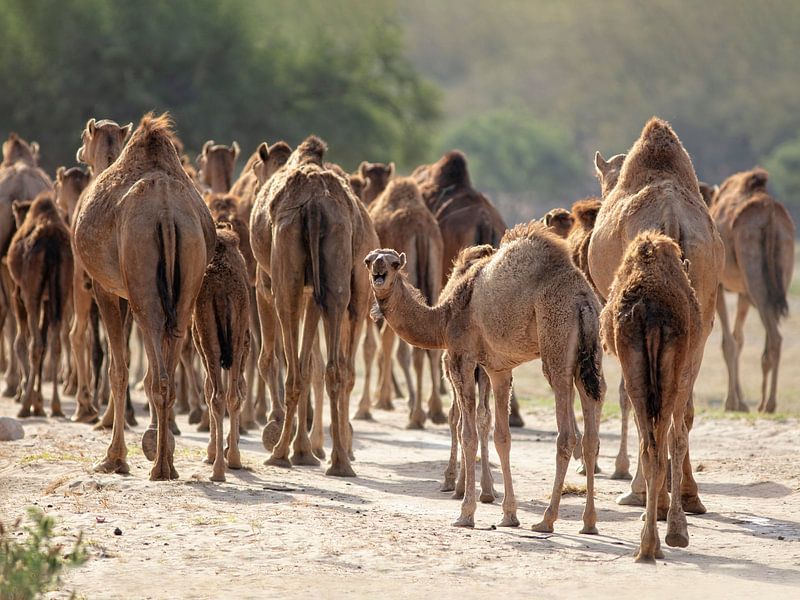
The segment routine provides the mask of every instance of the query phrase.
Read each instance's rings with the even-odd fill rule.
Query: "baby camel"
[[[640,432],[640,459],[646,482],[646,511],[640,546],[636,554],[637,563],[663,558],[657,531],[657,513],[669,504],[666,544],[685,548],[689,542],[685,515],[681,502],[682,464],[688,448],[688,430],[684,418],[691,392],[691,379],[685,375],[690,370],[695,340],[703,338],[699,303],[688,277],[688,261],[683,261],[680,246],[670,238],[654,231],[646,231],[639,234],[629,246],[617,272],[601,317],[601,333],[605,348],[620,359],[626,387]],[[666,485],[668,441],[671,449],[671,500],[667,498]]]
[[[582,533],[597,533],[594,500],[594,464],[598,448],[598,422],[605,386],[602,374],[599,323],[600,306],[584,276],[573,266],[566,244],[537,221],[508,230],[497,252],[475,263],[433,308],[424,304],[418,291],[408,284],[402,271],[406,256],[389,249],[374,250],[365,258],[377,304],[373,314],[381,314],[400,337],[418,347],[446,349],[449,357],[447,367],[460,411],[462,458],[465,474],[465,492],[460,515],[454,526],[473,527],[476,504],[474,467],[477,450],[475,368],[480,365],[487,373],[494,393],[496,413],[494,439],[502,468],[505,491],[501,526],[519,526],[510,468],[509,399],[514,368],[533,359],[542,358],[544,373],[555,393],[558,430],[556,475],[550,502],[542,521],[533,527],[534,531],[551,532],[557,516],[565,474],[576,442],[573,412],[573,383],[578,387],[586,428],[583,445],[587,468],[587,496]]]
[[[195,306],[193,320],[193,337],[206,371],[205,388],[205,397],[208,408],[211,434],[207,454],[207,461],[213,464],[212,481],[225,481],[225,461],[230,469],[242,468],[238,446],[239,434],[239,416],[246,390],[246,385],[243,373],[249,348],[249,287],[245,262],[238,248],[239,238],[230,223],[217,223],[215,254],[206,271]],[[226,403],[230,419],[230,428],[227,451],[223,454],[222,444],[223,422]],[[229,372],[224,402],[220,367]]]
[[[11,242],[8,253],[8,264],[10,273],[17,286],[14,293],[17,322],[17,337],[15,348],[20,355],[24,352],[25,337],[28,338],[28,357],[19,356],[23,365],[27,365],[25,387],[19,417],[29,417],[32,405],[35,415],[43,415],[41,388],[43,360],[49,340],[52,355],[50,376],[53,383],[51,406],[52,416],[63,416],[58,391],[58,366],[60,362],[62,317],[71,289],[73,261],[68,228],[57,208],[51,192],[41,192],[32,204],[13,202],[13,208],[18,220],[18,229]]]

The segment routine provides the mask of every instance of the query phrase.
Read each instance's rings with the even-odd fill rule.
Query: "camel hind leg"
[[[366,323],[362,350],[364,365],[364,379],[362,395],[360,400],[358,409],[353,418],[356,420],[373,420],[370,410],[371,404],[371,377],[375,354],[377,349],[377,344],[375,338],[376,326],[370,321]]]
[[[324,363],[320,343],[320,336],[317,332],[313,348],[311,367],[311,384],[314,400],[314,408],[313,421],[310,435],[312,451],[314,455],[319,459],[324,459],[326,455],[324,448],[323,410],[324,402]]]
[[[418,348],[411,349],[416,380],[413,393],[410,380],[409,383],[409,421],[406,427],[408,429],[424,429],[426,414],[422,407],[422,389],[423,383],[425,350]],[[401,340],[397,353],[399,360],[403,366],[404,373],[407,369],[408,354],[410,347],[407,343]],[[403,358],[399,359],[402,354]]]
[[[776,409],[776,398],[778,371],[782,342],[782,337],[779,332],[777,316],[768,310],[758,310],[766,331],[765,347],[762,356],[762,398],[758,408],[758,412],[774,413]]]
[[[491,471],[488,443],[489,435],[492,423],[492,414],[489,402],[491,382],[483,368],[479,367],[475,370],[478,386],[477,425],[479,435],[480,445],[481,471],[481,487],[480,502],[485,503],[493,503],[498,496],[493,487],[493,479]]]
[[[462,463],[461,473],[464,479],[464,491],[460,516],[452,525],[458,527],[474,528],[474,516],[476,508],[475,487],[475,465],[478,447],[476,417],[475,390],[474,371],[477,365],[459,356],[451,355],[450,360],[450,376],[453,382],[456,400],[460,405],[460,412]]]
[[[431,394],[428,401],[428,411],[427,415],[434,424],[443,424],[448,421],[448,417],[444,412],[438,383],[442,380],[441,365],[442,350],[429,350],[424,351],[429,363],[431,378]],[[421,396],[422,392],[420,388],[419,395]]]

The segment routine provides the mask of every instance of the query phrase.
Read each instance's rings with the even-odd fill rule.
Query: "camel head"
[[[3,166],[9,166],[18,161],[22,161],[29,165],[34,167],[38,165],[39,155],[39,144],[35,142],[28,143],[16,134],[12,132],[2,146],[3,162]]]
[[[704,182],[699,182],[699,186],[701,195],[705,203],[709,207],[711,207],[713,203],[715,194],[719,191],[719,186],[715,185],[713,186]]]
[[[606,161],[598,150],[595,155],[595,170],[601,186],[601,196],[604,197],[614,188],[618,180],[626,155],[624,154],[618,154]]]
[[[573,225],[575,220],[572,214],[567,210],[563,208],[555,208],[545,214],[541,221],[558,236],[562,238],[566,238]]]
[[[360,174],[356,173],[349,176],[348,179],[349,184],[355,195],[355,196],[363,201],[363,194],[366,183]]]
[[[576,223],[586,230],[593,230],[597,215],[601,207],[601,200],[595,197],[590,197],[576,201],[573,205],[571,211]]]
[[[114,162],[120,154],[132,130],[132,122],[122,127],[115,122],[107,119],[97,121],[91,117],[81,135],[82,143],[76,154],[77,162],[86,164],[92,169],[92,173],[96,176]]]
[[[376,249],[369,253],[364,260],[366,266],[370,274],[370,279],[372,287],[376,297],[382,298],[387,296],[398,276],[399,271],[406,265],[406,257],[405,253],[398,253],[392,249]]]
[[[22,201],[16,200],[12,202],[12,209],[16,226],[18,230],[22,226],[33,203],[33,200],[28,200]]]
[[[79,167],[74,167],[67,169],[62,166],[57,169],[54,190],[54,195],[57,206],[63,210],[68,216],[70,222],[78,201],[79,196],[89,183],[89,174]]]
[[[260,145],[257,150],[258,158],[253,164],[252,168],[258,180],[259,185],[263,185],[275,173],[286,164],[292,152],[291,148],[285,141],[279,141],[269,147],[265,142]]]
[[[393,162],[387,165],[382,163],[371,163],[364,161],[359,166],[358,173],[364,182],[362,194],[362,198],[366,204],[370,203],[385,189],[395,170],[395,166]]]
[[[223,144],[216,144],[213,140],[209,140],[203,146],[201,153],[197,156],[196,161],[201,181],[215,192],[224,192],[229,190],[232,183],[235,166],[240,150],[238,143],[234,141],[230,147]]]

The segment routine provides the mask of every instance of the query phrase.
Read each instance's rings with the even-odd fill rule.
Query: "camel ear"
[[[547,227],[550,227],[552,220],[553,216],[549,211],[543,218],[542,220]]]
[[[395,172],[395,164],[394,162],[390,162],[388,170],[389,178],[393,177],[393,176]]]
[[[235,141],[233,141],[232,146],[231,145],[233,151],[234,159],[235,159],[239,156],[240,152],[240,148],[239,144]]]
[[[90,136],[93,136],[96,130],[96,125],[95,127],[96,122],[94,118],[90,118],[86,125],[86,130]]]
[[[683,267],[686,274],[688,275],[690,271],[690,268],[691,264],[689,259],[685,259],[681,262],[683,262]]]
[[[203,145],[202,150],[202,154],[203,156],[207,155],[207,154],[210,149],[215,143],[213,140],[209,140]]]
[[[393,264],[398,270],[402,269],[406,264],[406,256],[404,252],[401,252],[399,256],[399,262]]]
[[[76,155],[76,162],[84,164],[86,164],[84,160],[84,147],[83,145],[77,150]]]
[[[596,151],[594,161],[595,165],[595,169],[598,176],[602,178],[602,177],[606,172],[608,168],[609,163],[605,160],[599,151]]]
[[[60,165],[57,169],[56,174],[56,178],[57,182],[62,183],[65,170],[65,167],[61,166]]]
[[[362,178],[366,179],[366,170],[368,166],[369,163],[366,161],[362,161],[359,166],[358,168],[358,172],[362,177]]]
[[[262,142],[259,146],[257,150],[258,156],[265,164],[268,160],[269,156],[269,148],[266,142]]]
[[[38,143],[38,142],[35,141],[31,142],[30,147],[33,156],[38,162],[39,156],[40,147]]]
[[[124,143],[127,140],[130,135],[132,131],[133,124],[129,122],[128,124],[121,128],[121,138]]]

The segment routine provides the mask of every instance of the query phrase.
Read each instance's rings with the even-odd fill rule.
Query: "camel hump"
[[[158,116],[152,111],[145,114],[142,118],[136,130],[133,134],[129,143],[133,145],[150,142],[155,139],[167,139],[171,145],[174,135],[172,119],[167,111]]]
[[[387,199],[389,204],[394,206],[413,205],[423,205],[419,188],[415,180],[410,177],[403,177],[390,181],[383,193]]]
[[[767,181],[768,183],[768,172],[762,168],[757,167],[748,174],[745,181],[745,187],[748,192],[766,191]]]
[[[323,162],[323,158],[327,150],[327,145],[322,139],[315,135],[311,135],[306,138],[295,150],[289,160],[295,165],[311,162],[321,166]]]
[[[453,150],[444,155],[432,168],[431,177],[441,189],[448,186],[457,186],[470,187],[470,181],[466,157],[461,151]]]
[[[620,175],[620,182],[624,186],[629,186],[635,181],[641,184],[642,177],[649,171],[657,171],[675,176],[688,185],[698,186],[697,181],[691,161],[678,136],[668,122],[654,116],[648,122],[643,129],[639,138],[627,156]]]

